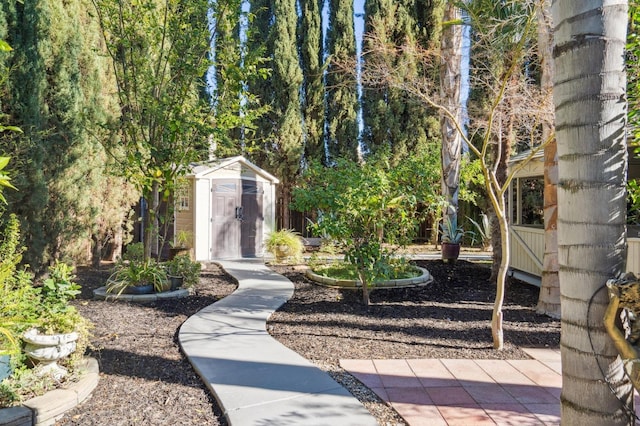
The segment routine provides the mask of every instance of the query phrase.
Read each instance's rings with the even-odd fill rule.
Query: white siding
[[[194,217],[194,243],[195,259],[199,261],[206,261],[210,260],[211,234],[210,224],[211,214],[211,181],[208,179],[196,179],[193,201]]]

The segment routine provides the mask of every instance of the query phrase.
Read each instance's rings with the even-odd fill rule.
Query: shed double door
[[[264,216],[263,211],[263,187],[261,182],[245,180],[214,180],[212,187],[212,246],[212,258],[223,259],[246,257],[254,257],[261,251]]]

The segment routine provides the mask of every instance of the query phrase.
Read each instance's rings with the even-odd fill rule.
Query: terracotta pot
[[[442,260],[445,262],[449,262],[453,263],[458,259],[460,251],[460,244],[458,243],[442,242]]]

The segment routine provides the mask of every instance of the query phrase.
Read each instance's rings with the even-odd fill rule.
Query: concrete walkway
[[[245,261],[225,261],[219,262],[226,272],[238,280],[240,286],[234,293],[198,312],[184,323],[179,332],[179,341],[185,353],[197,372],[215,397],[229,422],[232,426],[269,425],[288,425],[365,426],[378,424],[375,419],[358,400],[326,373],[298,354],[282,345],[270,336],[266,330],[266,321],[270,315],[290,298],[293,293],[293,285],[289,280],[266,267],[262,262]]]

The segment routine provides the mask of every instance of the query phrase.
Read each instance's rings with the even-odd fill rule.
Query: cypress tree
[[[254,17],[248,40],[250,49],[264,49],[270,60],[271,74],[267,81],[255,77],[250,80],[250,92],[259,98],[262,104],[269,106],[269,111],[257,119],[254,140],[249,142],[251,158],[259,165],[274,172],[281,180],[278,190],[279,199],[283,206],[281,220],[285,227],[289,226],[288,206],[291,198],[291,189],[298,175],[303,153],[303,135],[301,102],[300,100],[303,80],[297,46],[296,34],[298,18],[295,0],[256,0],[251,3],[251,12]]]
[[[363,116],[364,122],[363,143],[368,151],[375,152],[381,149],[388,150],[392,155],[392,162],[397,163],[413,153],[416,147],[435,140],[437,136],[437,114],[418,102],[402,90],[389,88],[363,88]],[[397,2],[389,0],[375,0],[366,2],[365,50],[371,52],[375,50],[372,37],[390,41],[397,45],[426,43],[433,34],[428,34],[432,27],[424,27],[418,20],[421,16],[433,16],[431,11],[420,10],[418,15],[413,2],[403,1]],[[429,71],[409,56],[405,56],[391,65],[400,67],[408,79],[414,79],[419,75]],[[367,58],[365,57],[363,66],[367,67]],[[369,57],[377,53],[368,53]],[[379,61],[384,58],[375,58]]]
[[[272,0],[250,0],[250,12],[253,17],[247,36],[247,47],[249,51],[262,51],[269,60],[258,66],[260,70],[271,73],[273,62],[273,38],[271,28],[275,19]],[[265,167],[269,164],[266,147],[268,146],[268,141],[273,130],[272,119],[272,114],[267,113],[255,120],[255,126],[251,134],[246,136],[247,149],[250,156],[258,165]],[[271,79],[260,78],[259,75],[254,75],[248,81],[249,91],[257,100],[261,104],[273,108],[274,96]]]
[[[330,0],[330,16],[327,35],[328,51],[331,59],[326,77],[327,93],[327,145],[331,162],[339,157],[355,160],[358,156],[358,135],[357,112],[358,107],[357,88],[355,74],[345,70],[340,66],[353,61],[356,54],[353,1],[349,0]]]
[[[41,270],[53,260],[85,260],[89,254],[90,237],[102,208],[99,197],[95,196],[103,184],[105,157],[95,136],[99,134],[99,123],[104,121],[109,88],[103,84],[105,71],[100,64],[94,21],[84,0],[48,1],[18,3],[4,6],[7,22],[7,37],[13,45],[12,71],[9,77],[9,97],[3,109],[24,132],[22,136],[4,135],[0,141],[0,149],[15,158],[14,184],[20,189],[9,195],[9,208],[20,216],[28,250],[24,259],[36,270]]]
[[[296,39],[297,17],[296,4],[295,0],[274,0],[274,7],[275,22],[273,28],[273,74],[272,78],[274,95],[273,112],[274,131],[271,138],[270,149],[267,153],[272,157],[271,167],[276,170],[281,179],[281,183],[279,187],[280,197],[284,206],[288,206],[291,200],[291,190],[299,171],[303,150],[303,140],[302,117],[300,102],[300,93],[302,82],[302,72],[300,67]],[[285,227],[289,227],[288,208],[284,208],[282,219]]]
[[[322,16],[321,16],[323,0],[300,0],[302,13],[300,23],[300,30],[301,60],[304,79],[303,86],[304,99],[303,103],[305,128],[305,157],[307,161],[316,160],[325,163],[324,134],[324,84]]]
[[[374,152],[385,146],[391,148],[388,133],[389,111],[386,104],[388,89],[379,87],[363,87],[362,105],[364,126],[362,135],[363,143],[367,151]],[[365,4],[365,34],[363,43],[365,54],[363,60],[363,67],[367,67],[367,62],[376,54],[372,49],[375,42],[371,38],[374,34],[386,40],[386,35],[392,31],[395,7],[392,0],[367,0]],[[382,60],[376,57],[377,61]]]
[[[239,126],[242,88],[243,82],[241,78],[233,78],[242,74],[242,60],[240,46],[240,19],[241,13],[239,3],[237,7],[219,8],[215,11],[216,28],[215,49],[215,86],[213,96],[215,104],[216,115],[215,120],[229,123],[229,126],[215,127],[216,155],[221,156],[238,155],[240,151],[239,141],[241,137]]]

